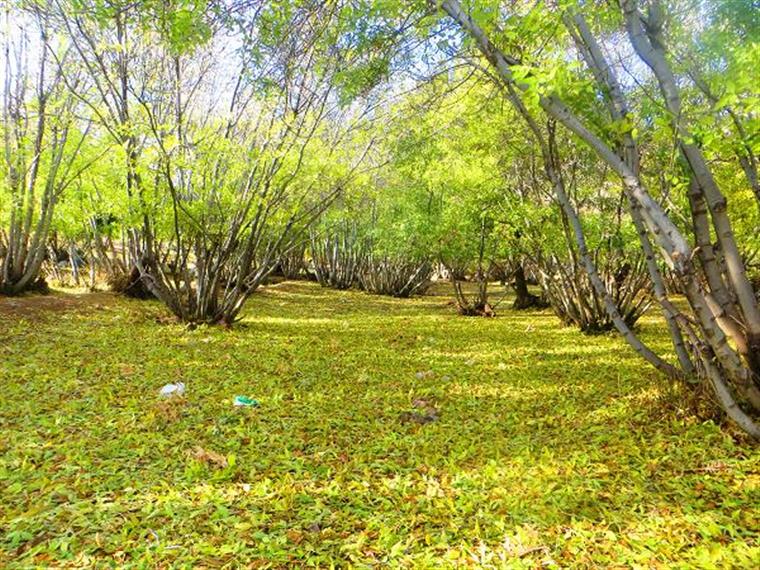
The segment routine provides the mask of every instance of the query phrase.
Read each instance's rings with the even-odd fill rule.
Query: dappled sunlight
[[[213,553],[220,566],[243,557],[283,566],[308,556],[364,566],[380,559],[393,566],[503,565],[515,558],[534,564],[559,564],[578,559],[591,566],[611,556],[649,566],[733,537],[735,559],[749,555],[752,538],[740,539],[739,529],[751,528],[759,458],[744,454],[718,426],[676,416],[657,407],[664,384],[612,335],[585,337],[548,315],[504,311],[495,319],[463,318],[422,298],[368,305],[364,293],[326,291],[315,284],[279,285],[304,292],[305,297],[284,301],[267,289],[246,311],[241,326],[228,330],[155,323],[158,307],[115,298],[84,318],[42,320],[32,333],[11,320],[0,324],[7,343],[1,377],[6,388],[0,411],[4,432],[1,466],[7,482],[3,515],[7,549],[19,549],[29,561],[53,548],[75,552],[84,566],[106,556],[122,565],[138,559],[150,565],[182,564]],[[438,411],[437,420],[423,425],[402,420],[421,398]],[[163,383],[182,380],[188,386],[185,397],[163,401],[156,396]],[[261,401],[259,408],[234,408],[231,401],[238,393]],[[645,546],[653,541],[661,545],[656,555]],[[674,499],[691,505],[687,512]]]
[[[760,567],[760,160],[758,141],[758,0],[559,2],[460,0],[209,1],[8,0],[3,8],[0,203],[0,570],[84,568],[266,570],[297,568],[715,570]]]
[[[321,317],[283,318],[285,317],[252,317],[248,316],[241,322],[252,324],[277,324],[292,325],[296,327],[304,325],[315,325],[313,326],[341,324],[343,323],[348,324],[348,321],[337,319],[333,319]]]

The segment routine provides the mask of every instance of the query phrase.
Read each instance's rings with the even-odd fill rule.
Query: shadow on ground
[[[496,319],[459,318],[441,296],[401,300],[323,289],[313,283],[282,283],[251,298],[242,323],[231,331],[156,323],[159,305],[110,297],[34,322],[13,317],[0,321],[3,344],[0,461],[0,548],[3,567],[70,565],[253,567],[329,566],[392,567],[711,567],[752,567],[760,555],[758,543],[759,458],[754,448],[736,443],[729,431],[663,404],[663,380],[645,366],[614,336],[585,337],[560,325],[549,311],[515,313],[504,307]],[[422,400],[439,411],[438,420],[423,425],[402,420]],[[186,398],[163,402],[156,396],[163,383],[179,380],[188,384]],[[656,318],[643,323],[651,342],[667,347]],[[235,394],[260,399],[259,409],[233,408]]]

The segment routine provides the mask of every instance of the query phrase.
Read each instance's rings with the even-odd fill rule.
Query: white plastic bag
[[[180,396],[184,395],[185,391],[185,384],[182,382],[178,382],[176,383],[170,383],[163,386],[160,391],[160,396],[163,397]]]

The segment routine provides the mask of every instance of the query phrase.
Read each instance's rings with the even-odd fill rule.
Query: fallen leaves
[[[169,398],[157,400],[153,405],[154,414],[156,418],[166,423],[172,423],[178,421],[185,415],[186,407],[188,404],[188,400],[183,397],[172,397],[174,398]]]
[[[423,425],[438,420],[440,416],[440,411],[428,400],[419,398],[412,401],[412,406],[419,411],[403,412],[399,415],[399,419],[402,424],[411,422]]]
[[[465,319],[440,306],[440,297],[394,300],[347,291],[337,304],[335,293],[308,283],[287,283],[253,296],[240,325],[227,332],[208,326],[191,331],[168,319],[163,327],[154,323],[159,304],[115,298],[106,311],[68,312],[72,319],[40,319],[31,326],[0,318],[2,343],[0,419],[0,567],[11,569],[39,567],[246,567],[535,568],[693,567],[752,568],[760,556],[760,520],[757,512],[760,454],[737,445],[719,426],[661,408],[656,374],[643,367],[616,336],[585,337],[560,325],[550,313],[500,311],[498,319]],[[253,413],[241,413],[230,404],[234,394],[252,394],[267,404]],[[661,350],[669,345],[656,320],[643,319],[642,335]],[[189,388],[183,398],[158,399],[158,387],[185,378]]]
[[[218,468],[225,468],[229,466],[228,458],[216,452],[207,450],[200,446],[195,446],[192,450],[188,451],[190,457],[202,463],[205,463]]]

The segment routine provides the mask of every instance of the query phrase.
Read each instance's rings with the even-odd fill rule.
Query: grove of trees
[[[255,290],[274,275],[314,279],[326,287],[402,297],[424,293],[432,279],[450,280],[455,307],[464,316],[493,316],[503,309],[495,282],[517,290],[515,309],[547,305],[566,324],[589,334],[615,331],[664,378],[719,406],[743,431],[760,440],[760,175],[760,11],[752,0],[506,0],[246,0],[7,0],[2,13],[2,160],[0,164],[0,293],[8,296],[45,288],[45,279],[66,279],[91,288],[101,281],[127,295],[156,298],[183,323],[234,326],[246,304],[255,310]],[[673,345],[664,353],[642,340],[636,322],[648,311],[659,312]]]

